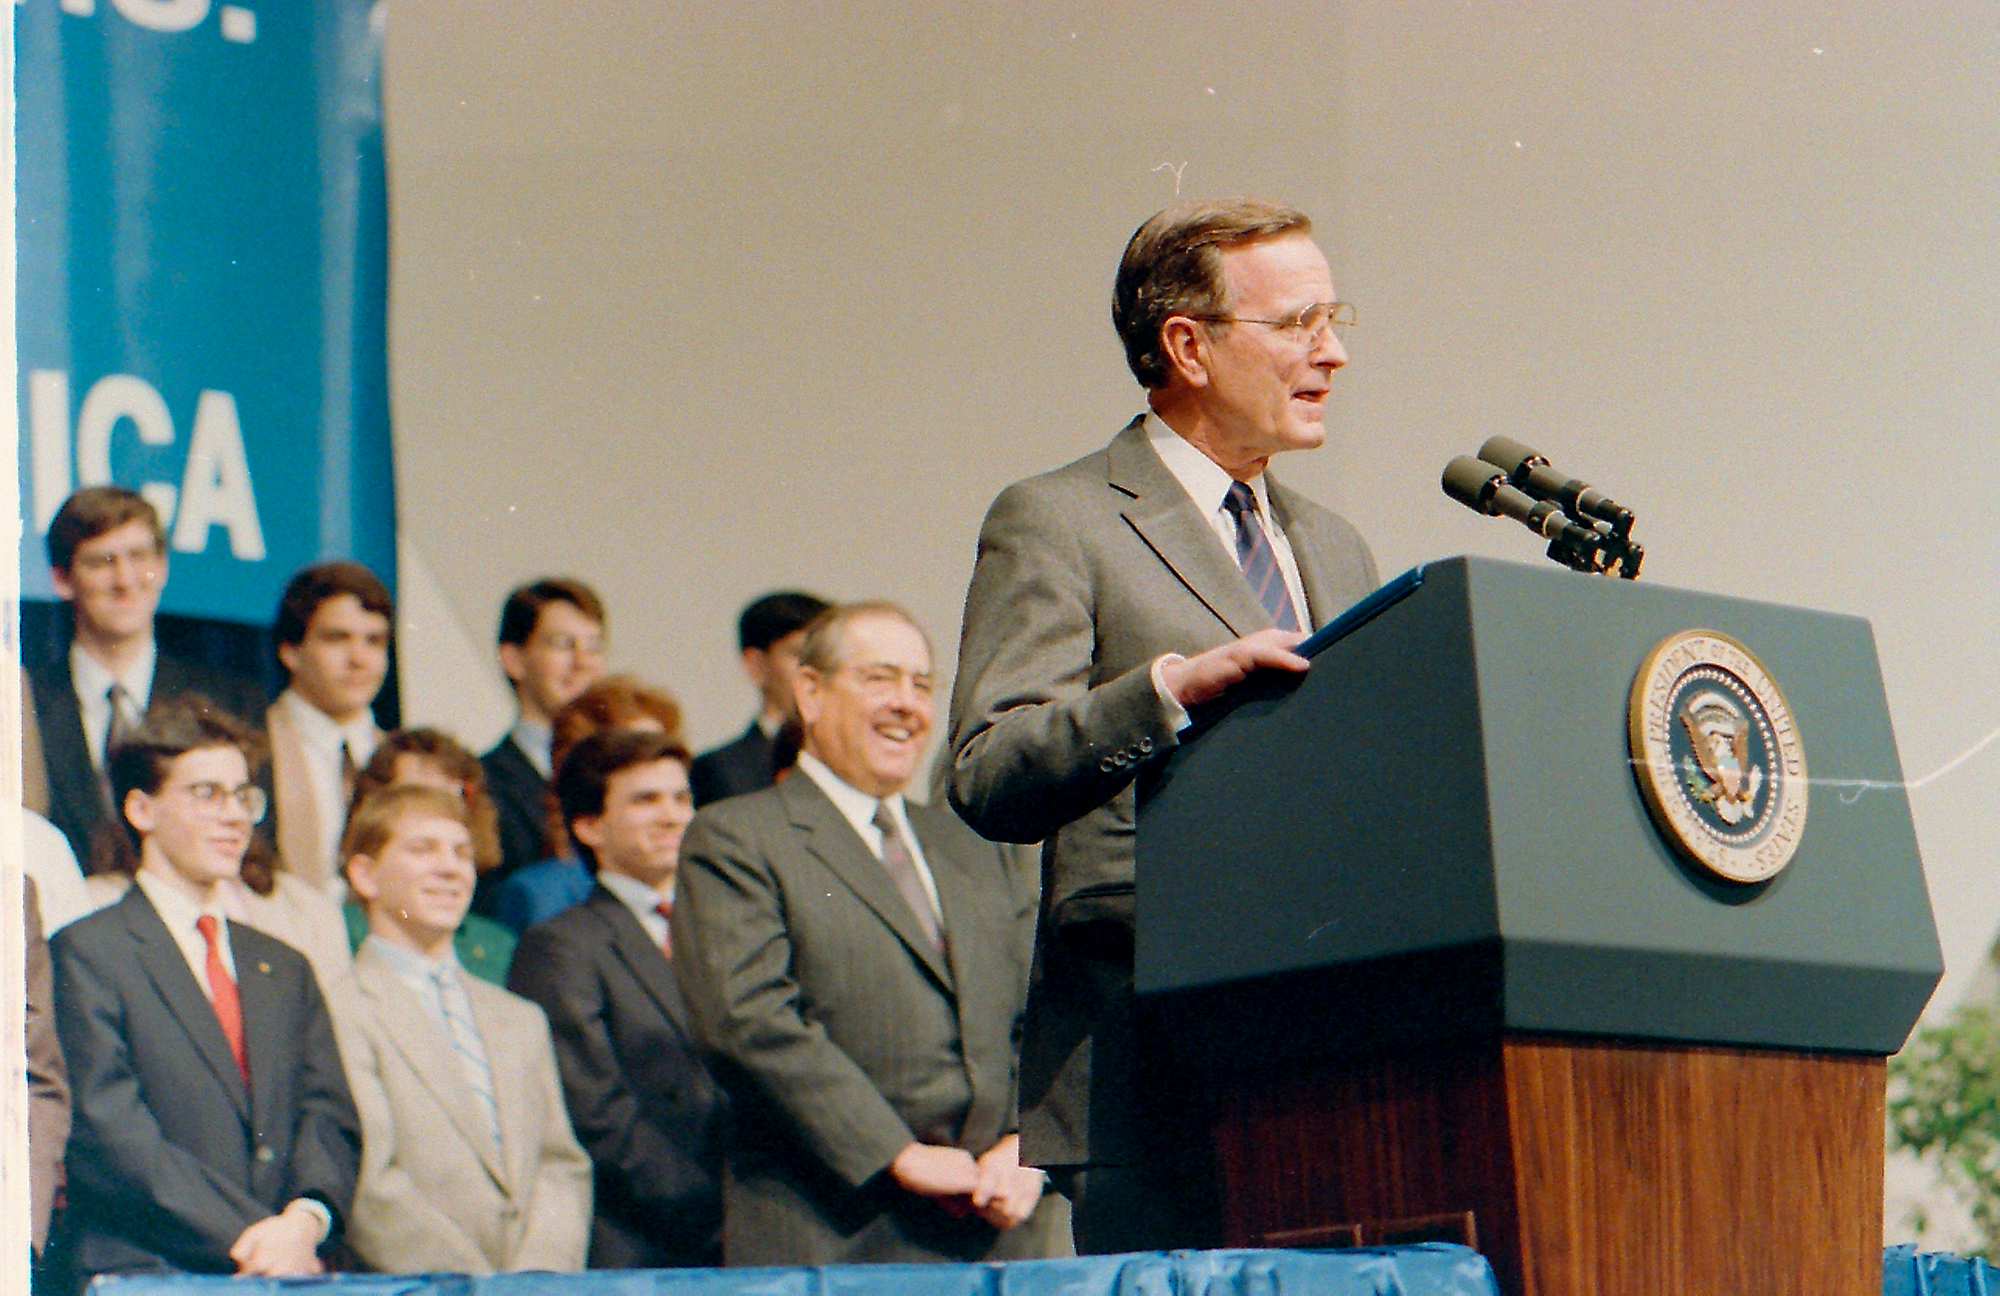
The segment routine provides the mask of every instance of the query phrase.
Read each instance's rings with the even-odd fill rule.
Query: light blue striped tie
[[[1272,544],[1261,522],[1252,489],[1244,482],[1232,482],[1222,507],[1234,517],[1237,533],[1237,557],[1245,578],[1278,627],[1296,632],[1301,626]]]
[[[480,1100],[481,1110],[486,1117],[496,1152],[502,1152],[497,1104],[489,1059],[473,1018],[469,1000],[453,966],[446,964],[429,974],[437,996],[440,1014],[467,1082]]]

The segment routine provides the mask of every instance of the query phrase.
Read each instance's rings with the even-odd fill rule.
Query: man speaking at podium
[[[1304,213],[1266,200],[1237,199],[1183,203],[1151,217],[1128,242],[1114,285],[1113,321],[1150,407],[1098,452],[1002,491],[984,521],[965,611],[959,669],[951,709],[950,801],[973,829],[994,840],[1043,844],[1043,900],[1021,1067],[1022,1160],[1045,1167],[1073,1203],[1077,1249],[1087,1254],[1219,1243],[1206,1124],[1168,1044],[1136,1021],[1132,1002],[1135,777],[1174,748],[1189,711],[1260,668],[1306,670],[1293,645],[1376,586],[1368,548],[1347,522],[1273,481],[1264,470],[1275,453],[1320,447],[1331,378],[1348,360],[1339,335],[1354,309],[1338,299]]]

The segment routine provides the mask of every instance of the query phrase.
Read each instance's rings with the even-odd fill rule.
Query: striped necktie
[[[911,909],[928,939],[937,950],[945,949],[941,918],[920,876],[914,859],[899,830],[894,816],[885,802],[879,802],[873,823],[882,833],[880,858],[884,868]]]
[[[443,1023],[468,1085],[477,1097],[497,1152],[502,1151],[497,1103],[489,1058],[473,1017],[469,1000],[453,966],[447,963],[430,973]]]
[[[1237,558],[1246,580],[1278,628],[1295,631],[1302,628],[1273,547],[1260,518],[1255,497],[1249,486],[1242,482],[1232,482],[1222,506],[1235,520],[1237,535]]]

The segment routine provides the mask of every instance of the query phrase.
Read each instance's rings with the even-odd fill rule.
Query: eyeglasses
[[[1273,328],[1302,346],[1315,345],[1325,331],[1330,330],[1336,338],[1344,338],[1347,329],[1357,323],[1357,312],[1353,303],[1342,301],[1317,302],[1290,316],[1280,319],[1265,319],[1223,315],[1195,315],[1187,318],[1216,323],[1253,323]]]
[[[226,802],[232,800],[240,807],[253,825],[262,823],[268,808],[268,796],[262,787],[248,783],[232,788],[215,781],[203,781],[180,786],[206,811],[215,814],[222,814]]]
[[[912,671],[902,667],[888,664],[860,664],[838,668],[852,676],[865,694],[885,695],[899,692],[906,682],[920,694],[930,695],[934,688],[933,677],[927,672]]]
[[[602,656],[605,650],[605,641],[600,638],[582,638],[566,633],[556,632],[536,637],[540,645],[556,652],[571,653],[593,656]]]
[[[156,570],[164,555],[161,547],[155,543],[119,551],[95,552],[75,556],[71,565],[75,570],[93,574],[111,571],[122,563],[137,569],[143,574],[150,574]]]

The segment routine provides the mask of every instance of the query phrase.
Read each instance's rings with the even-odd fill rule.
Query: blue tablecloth
[[[92,1288],[93,1296],[445,1296],[1183,1296],[1498,1296],[1485,1259],[1463,1247],[1429,1243],[1421,1246],[1327,1252],[1261,1250],[1187,1251],[981,1265],[890,1265],[713,1270],[602,1271],[579,1274],[512,1274],[493,1277],[344,1275],[323,1279],[280,1280],[197,1276],[102,1278]]]
[[[1904,1244],[1885,1251],[1883,1296],[2000,1296],[2000,1270],[1981,1260],[1931,1253],[1918,1253],[1913,1245]]]

